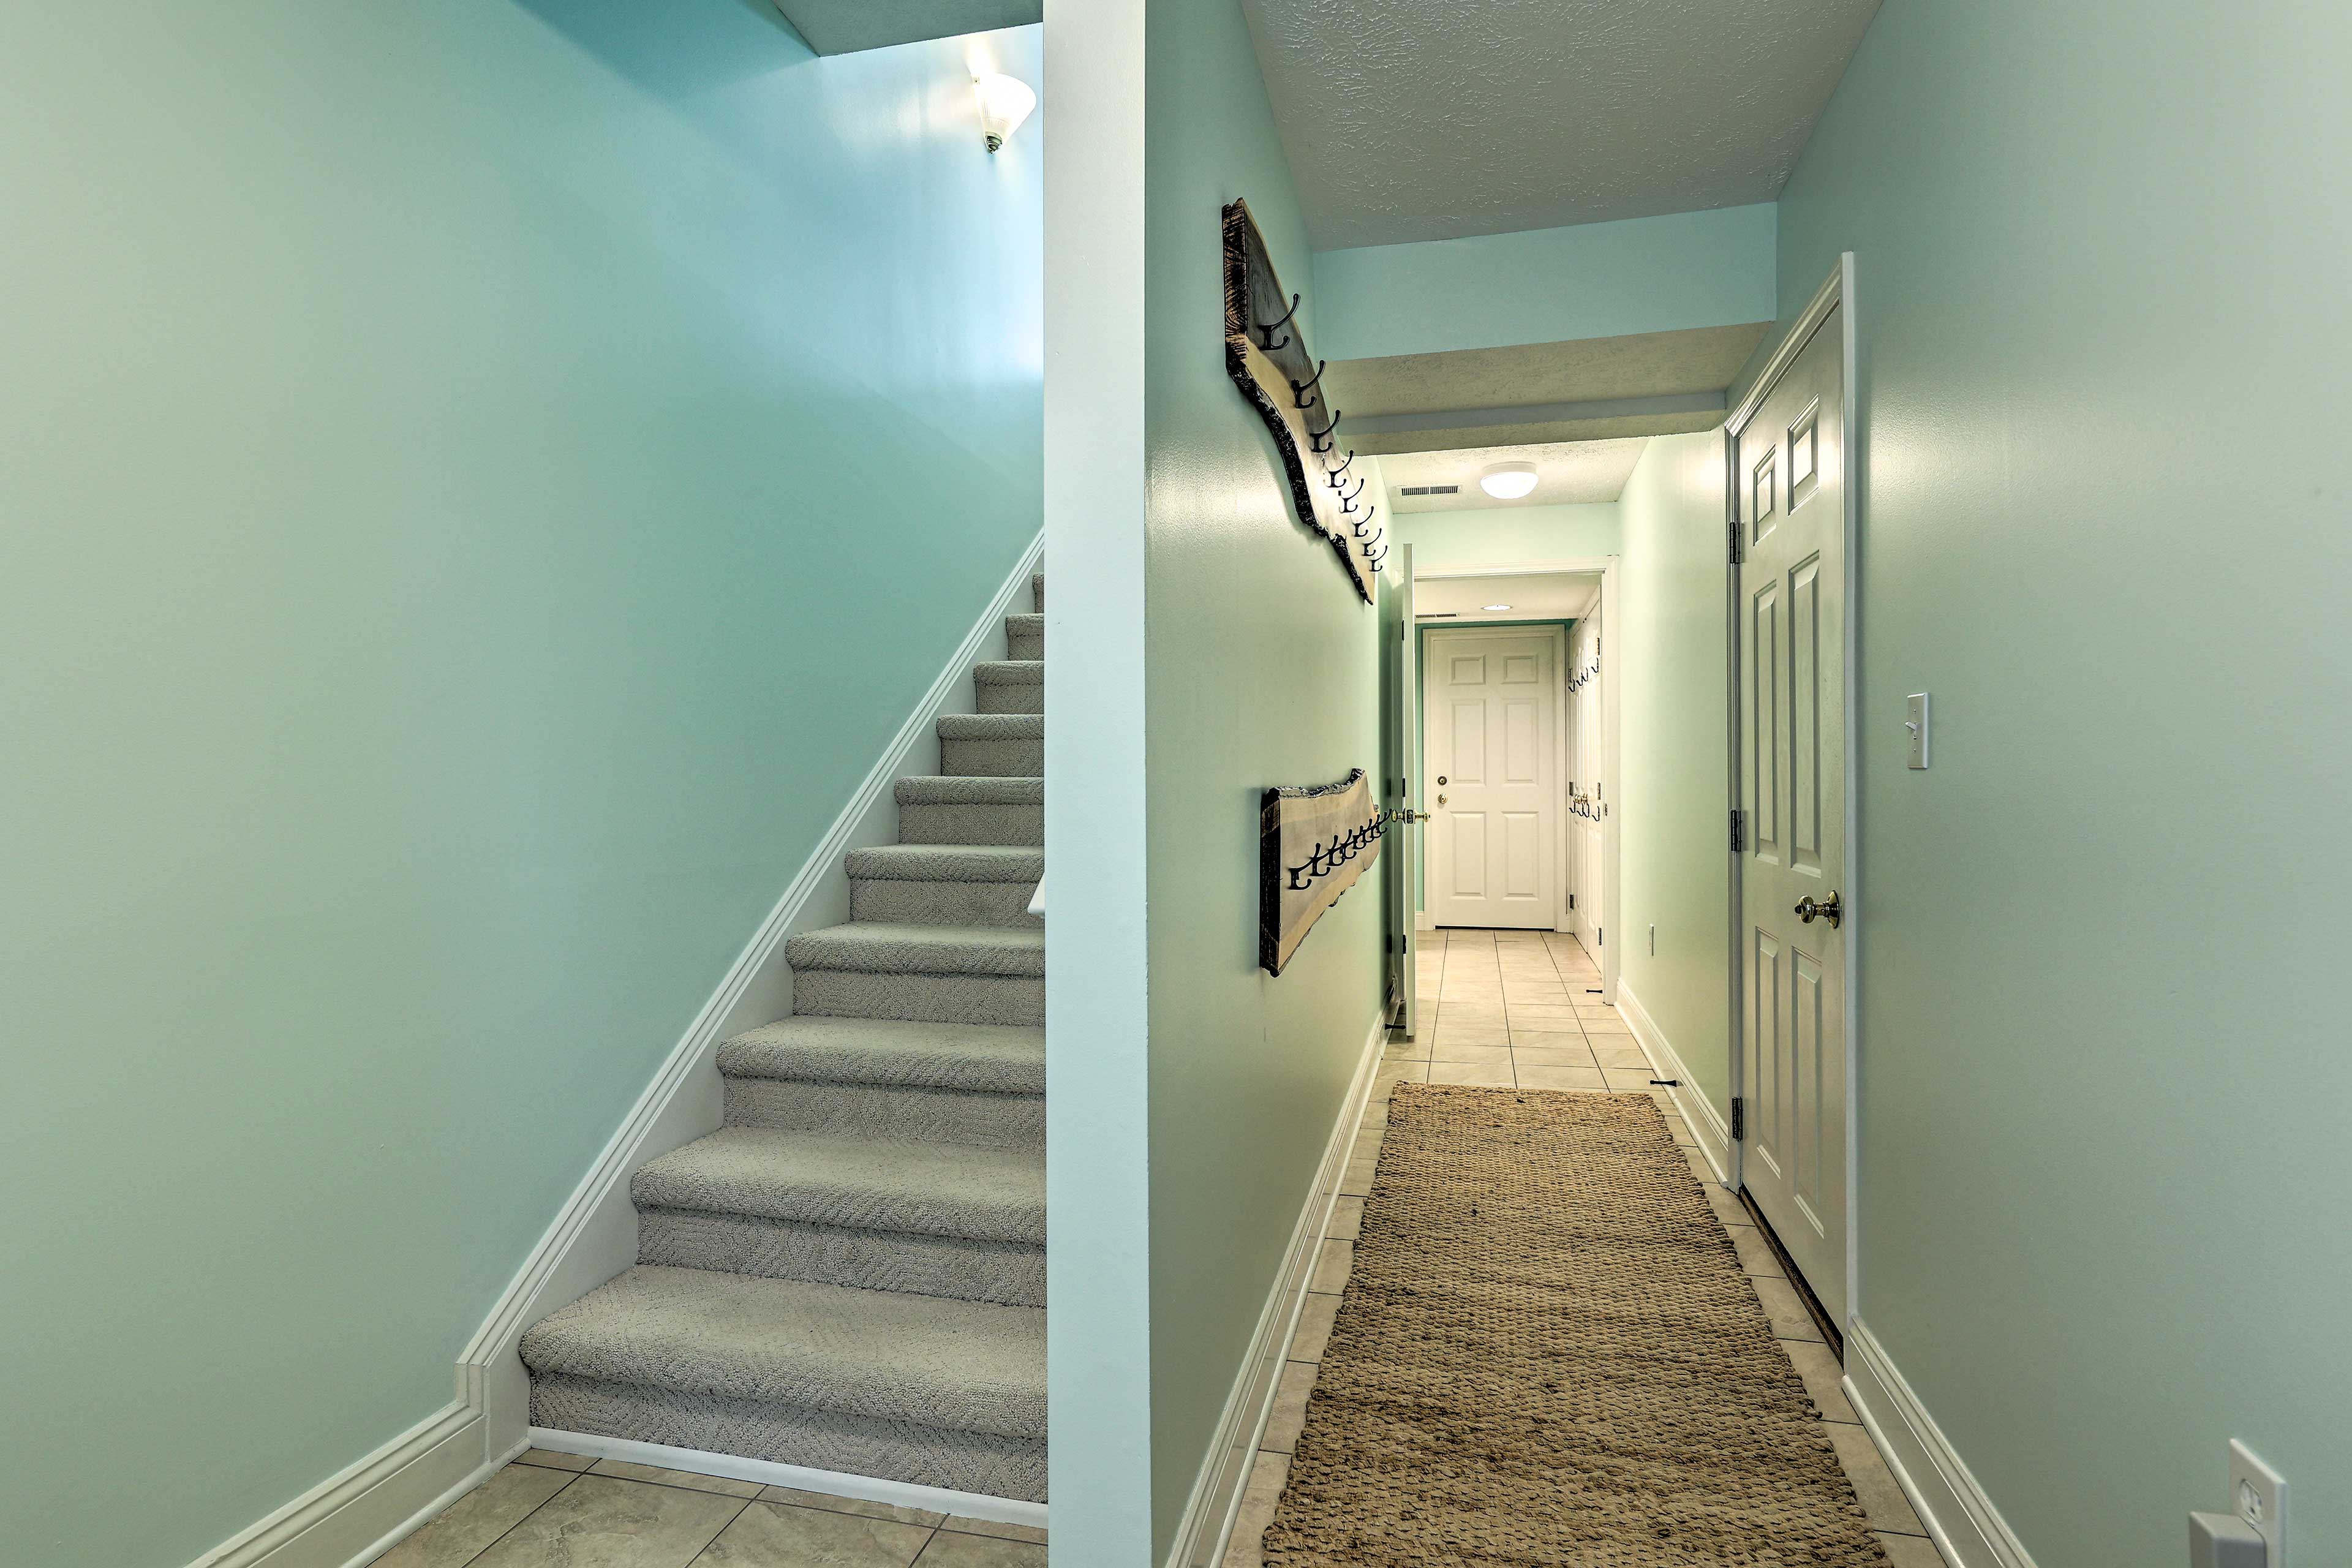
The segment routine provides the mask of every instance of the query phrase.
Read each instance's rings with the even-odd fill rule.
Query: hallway
[[[1892,1568],[1942,1568],[1943,1560],[1841,1388],[1839,1363],[1736,1197],[1714,1180],[1689,1131],[1662,1092],[1650,1089],[1652,1070],[1622,1018],[1598,1001],[1599,968],[1573,937],[1547,931],[1423,931],[1420,962],[1425,1016],[1418,1040],[1391,1044],[1351,1155],[1331,1226],[1281,1376],[1223,1568],[1261,1568],[1261,1537],[1274,1513],[1353,1261],[1355,1240],[1373,1183],[1388,1121],[1387,1099],[1398,1083],[1419,1082],[1652,1094],[1735,1247],[1779,1343],[1821,1411],[1845,1472]]]

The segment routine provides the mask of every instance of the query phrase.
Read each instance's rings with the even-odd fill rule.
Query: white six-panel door
[[[1429,637],[1424,703],[1427,751],[1422,795],[1429,812],[1427,911],[1435,925],[1550,929],[1555,921],[1560,805],[1557,777],[1558,640],[1554,630],[1441,633]]]
[[[1740,1179],[1833,1321],[1843,1323],[1847,1303],[1846,944],[1842,927],[1845,876],[1843,306],[1830,309],[1766,391],[1759,406],[1730,437],[1730,468],[1742,561],[1738,568],[1740,791],[1745,843],[1740,868],[1744,1144]],[[1817,912],[1836,898],[1836,917]]]

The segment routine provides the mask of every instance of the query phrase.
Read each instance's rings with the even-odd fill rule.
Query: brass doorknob
[[[1810,896],[1802,898],[1794,907],[1794,911],[1805,923],[1810,924],[1817,917],[1825,918],[1834,930],[1841,926],[1843,914],[1841,894],[1833,889],[1825,900],[1818,901]]]
[[[1441,793],[1437,797],[1437,804],[1441,806],[1444,805],[1447,802],[1447,796]]]

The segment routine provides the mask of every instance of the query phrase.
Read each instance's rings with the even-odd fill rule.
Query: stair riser
[[[782,1079],[730,1078],[724,1080],[724,1119],[727,1124],[783,1131],[1005,1148],[1043,1149],[1045,1135],[1045,1097],[915,1087],[825,1083]]]
[[[1016,660],[1043,660],[1045,657],[1043,628],[1025,625],[1008,627],[1008,658]]]
[[[639,1262],[1029,1307],[1045,1305],[1045,1263],[1044,1247],[965,1238],[848,1229],[745,1215],[647,1207],[639,1211]]]
[[[1045,1500],[1045,1451],[1044,1440],[1006,1437],[820,1411],[780,1404],[555,1375],[532,1378],[530,1424],[550,1429],[606,1436],[1029,1501]]]
[[[1044,770],[1044,741],[1040,738],[1012,740],[941,740],[941,770],[946,774],[969,777],[1042,777]]]
[[[1012,883],[853,879],[851,913],[853,921],[969,926],[1038,928],[1043,920],[1027,914],[1027,905],[1036,890],[1034,882]]]
[[[899,838],[905,844],[1043,847],[1043,805],[944,805],[913,804],[899,806]]]
[[[984,714],[1044,713],[1044,689],[1042,683],[985,683],[975,686],[977,711]]]

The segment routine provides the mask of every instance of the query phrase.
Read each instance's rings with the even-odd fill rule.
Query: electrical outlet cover
[[[2230,1443],[2231,1505],[2233,1511],[2252,1524],[2263,1537],[2267,1550],[2265,1568],[2284,1568],[2286,1484],[2283,1477],[2237,1439]]]

